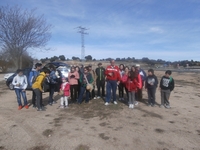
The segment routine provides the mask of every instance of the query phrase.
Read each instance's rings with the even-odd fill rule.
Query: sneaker
[[[113,103],[115,104],[119,104],[115,101]]]
[[[129,108],[132,108],[132,104],[129,104]]]
[[[131,104],[131,108],[134,108],[134,104]]]
[[[38,108],[37,111],[46,111],[44,109],[40,108]]]
[[[52,103],[48,103],[48,105],[52,106]]]
[[[62,104],[60,107],[61,109],[65,107],[63,106]]]
[[[94,97],[93,100],[94,98],[94,100],[98,98]]]
[[[100,99],[102,97],[98,96],[97,99]]]
[[[27,105],[23,106],[27,109],[30,107]]]
[[[18,108],[18,110],[21,110],[23,107],[20,105]]]
[[[164,108],[164,105],[160,105],[160,108]]]
[[[58,102],[54,101],[53,100],[52,104],[56,104]]]
[[[138,105],[139,104],[138,101],[135,101],[135,105]]]
[[[36,105],[33,104],[32,107],[35,108],[36,108]]]
[[[165,105],[165,108],[170,109],[170,105]]]
[[[123,98],[119,98],[119,101],[123,100],[121,99]]]
[[[108,103],[107,101],[105,104],[106,106],[110,104]]]
[[[65,108],[69,108],[68,105],[65,105]]]

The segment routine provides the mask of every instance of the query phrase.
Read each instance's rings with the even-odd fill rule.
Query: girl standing
[[[129,98],[129,108],[134,108],[135,100],[135,94],[137,90],[138,84],[136,73],[137,72],[130,71],[128,74],[128,78],[126,82],[126,87],[128,92]]]
[[[66,78],[62,78],[62,83],[60,89],[61,92],[62,90],[63,94],[61,96],[61,103],[60,108],[63,108],[68,107],[68,99],[70,95],[70,85]]]
[[[131,69],[132,72],[134,72],[134,75],[137,81],[137,89],[135,95],[136,100],[135,101],[135,105],[138,105],[138,100],[137,102],[138,98],[138,90],[141,90],[142,88],[142,80],[138,70],[135,66],[132,66]]]
[[[124,100],[124,85],[121,81],[118,86],[119,96],[119,100]],[[119,65],[119,70],[121,78],[123,77],[124,73],[124,65],[122,64]]]

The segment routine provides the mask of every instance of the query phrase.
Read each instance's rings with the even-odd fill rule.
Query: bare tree
[[[51,25],[46,23],[46,21],[43,16],[44,15],[38,16],[35,15],[35,9],[30,11],[26,10],[23,10],[18,6],[11,7],[7,6],[4,6],[0,7],[0,45],[3,51],[7,52],[11,58],[12,58],[13,62],[17,68],[21,68],[22,66],[21,62],[22,54],[25,52],[33,50],[35,48],[40,49],[45,48],[45,47],[51,36],[50,30],[52,26]]]

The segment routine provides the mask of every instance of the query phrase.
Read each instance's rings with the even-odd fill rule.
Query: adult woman
[[[85,103],[88,103],[89,101],[89,95],[90,91],[86,89],[87,83],[90,83],[90,85],[93,81],[92,75],[89,73],[89,71],[88,67],[84,67],[84,73],[80,75],[80,79],[79,79],[81,84],[80,89],[80,94],[78,99],[78,103],[81,104],[82,102],[83,96],[86,90],[86,96]]]
[[[76,101],[78,92],[78,86],[79,74],[76,70],[74,66],[72,66],[68,75],[68,79],[70,86],[71,101],[72,102]]]

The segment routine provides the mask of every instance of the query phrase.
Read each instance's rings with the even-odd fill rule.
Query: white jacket
[[[26,89],[28,85],[27,78],[25,75],[19,76],[20,75],[16,75],[13,80],[12,83],[14,86],[14,88],[21,89]],[[19,86],[16,85],[20,84],[19,85]]]

